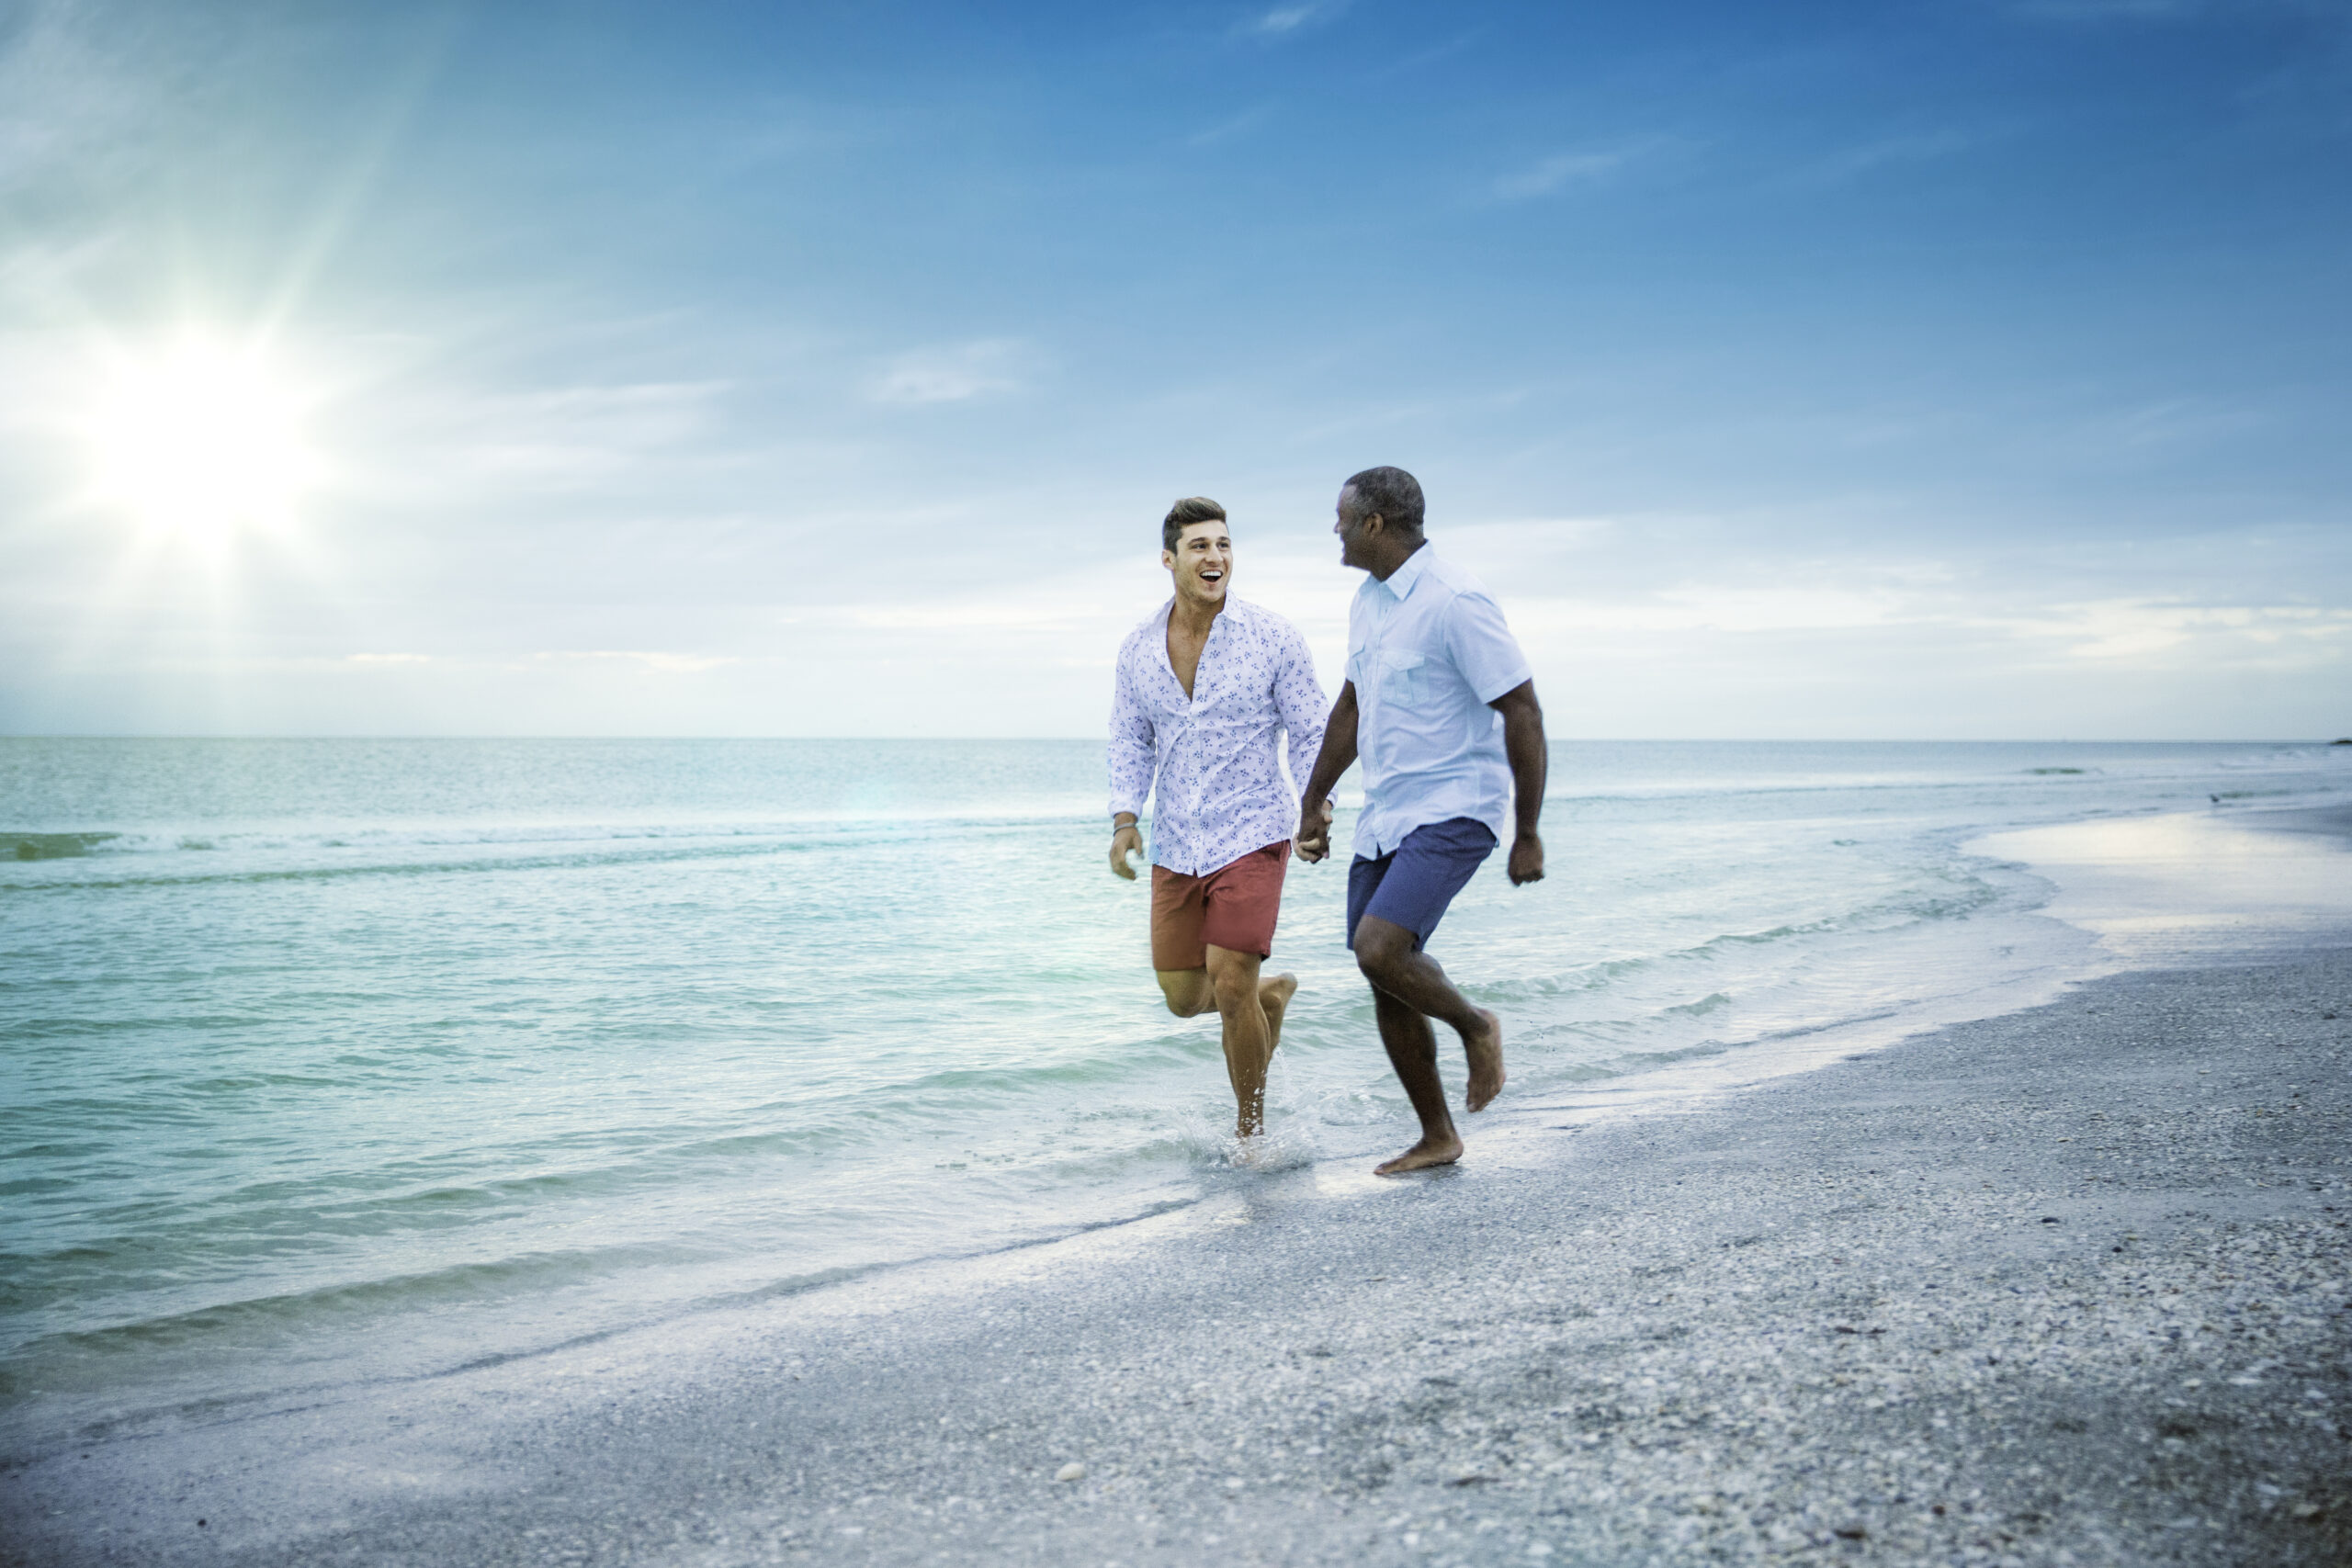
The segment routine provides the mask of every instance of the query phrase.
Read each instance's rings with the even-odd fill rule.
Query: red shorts
[[[1285,840],[1261,848],[1205,875],[1189,875],[1155,864],[1152,869],[1151,948],[1154,969],[1164,973],[1204,967],[1208,945],[1268,957],[1279,913],[1282,888],[1291,844]]]

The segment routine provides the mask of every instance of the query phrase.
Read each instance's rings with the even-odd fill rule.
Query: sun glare
[[[86,430],[99,502],[130,514],[146,528],[216,547],[247,528],[277,529],[287,525],[316,465],[302,441],[300,401],[255,353],[190,338],[148,358],[119,365],[89,416]]]

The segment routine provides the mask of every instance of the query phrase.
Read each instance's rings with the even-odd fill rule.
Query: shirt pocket
[[[1427,695],[1429,673],[1425,656],[1408,650],[1389,650],[1381,657],[1380,692],[1384,701],[1410,705],[1419,704]]]

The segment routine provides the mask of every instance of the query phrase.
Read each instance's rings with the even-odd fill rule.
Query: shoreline
[[[1469,1126],[1470,1157],[1450,1172],[1383,1182],[1351,1160],[1227,1180],[1187,1209],[976,1259],[921,1264],[442,1376],[343,1391],[314,1406],[184,1411],[0,1467],[0,1562],[733,1562],[985,1561],[1057,1562],[1923,1562],[2335,1563],[2352,1554],[2352,950],[2306,939],[2295,956],[2108,974],[2037,1008],[1961,1023],[1685,1105],[1595,1120],[1531,1101],[1515,1125]]]

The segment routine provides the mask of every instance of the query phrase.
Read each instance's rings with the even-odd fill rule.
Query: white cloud
[[[2074,23],[2116,20],[2132,21],[2165,20],[2191,16],[2205,9],[2202,0],[2022,0],[2011,8],[2020,16],[2039,19]]]
[[[146,96],[119,65],[106,59],[95,43],[96,29],[71,6],[36,3],[0,51],[0,189],[18,188],[37,179],[71,172],[87,181],[94,161],[114,159],[141,118]]]
[[[1883,626],[1907,618],[1908,598],[1892,592],[1826,587],[1749,588],[1697,586],[1670,589],[1636,602],[1539,601],[1529,608],[1532,617],[1589,629],[1664,632],[1702,630],[1732,633],[1845,630]]]
[[[566,484],[602,479],[648,456],[686,446],[707,428],[713,405],[729,383],[715,381],[578,386],[482,400],[466,419],[477,434],[469,444],[470,459],[478,469]]]
[[[1260,105],[1207,126],[1186,137],[1186,144],[1193,147],[1205,147],[1245,135],[1269,121],[1274,113],[1271,105]]]
[[[1523,200],[1551,195],[1569,186],[1604,183],[1611,178],[1645,150],[1641,146],[1624,146],[1616,148],[1561,152],[1546,157],[1520,171],[1495,179],[1490,195],[1500,200]]]
[[[2106,451],[2120,455],[2159,454],[2168,456],[2186,449],[2201,447],[2253,431],[2264,422],[2257,411],[2204,396],[2171,399],[2121,410],[2090,422],[2078,434],[2086,451]]]
[[[1332,19],[1346,9],[1349,0],[1292,0],[1256,16],[1247,23],[1245,30],[1261,36],[1280,37],[1293,33],[1309,25]]]
[[[2193,663],[2219,663],[2246,667],[2296,669],[2335,661],[2352,646],[2352,609],[2301,605],[2198,605],[2173,602],[2121,599],[2052,605],[2029,615],[1984,623],[2024,638],[2054,644],[2069,659],[2172,669]]]
[[[1804,187],[1837,185],[1887,168],[1929,162],[1957,154],[1979,143],[1984,138],[1956,130],[1941,130],[1889,136],[1864,142],[1830,154],[1794,171],[1791,182]]]
[[[1090,622],[1118,624],[1119,618],[1094,606],[1072,604],[1041,604],[1033,596],[1017,603],[967,599],[934,602],[845,606],[832,615],[805,619],[834,618],[863,629],[922,632],[985,628],[995,631],[1058,636]]]
[[[1565,517],[1510,519],[1445,525],[1444,535],[1450,554],[1459,552],[1466,558],[1510,559],[1521,562],[1593,549],[1623,535],[1623,526],[1617,519],[1603,517]]]
[[[655,650],[569,650],[539,652],[533,657],[541,660],[603,660],[635,661],[649,671],[661,673],[697,673],[740,662],[737,657],[701,655]]]
[[[1994,607],[1972,594],[1932,587],[1825,581],[1764,586],[1695,584],[1609,596],[1504,594],[1511,622],[1531,643],[1564,649],[1674,647],[1688,654],[1712,648],[1711,659],[1737,660],[1739,649],[1792,637],[1831,636],[1865,649],[1928,639],[1939,645],[1971,647],[1984,674],[2005,670],[2015,675],[2090,666],[2152,676],[2186,671],[2312,671],[2352,657],[2352,609],[2320,605],[2204,604],[2154,599],[2120,599]]]
[[[1019,371],[1025,357],[1025,344],[1012,339],[985,339],[910,351],[893,359],[870,383],[870,396],[885,404],[913,405],[962,401],[1016,389],[1022,385]]]

